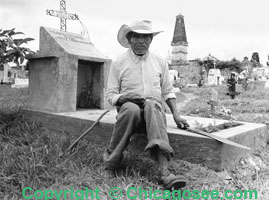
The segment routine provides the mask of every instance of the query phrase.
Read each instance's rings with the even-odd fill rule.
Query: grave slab
[[[242,125],[212,133],[218,136],[228,139],[251,148],[251,150],[246,150],[221,143],[213,139],[183,130],[176,128],[176,125],[171,114],[166,114],[167,120],[167,130],[171,146],[173,147],[175,154],[174,158],[204,165],[219,172],[224,169],[231,169],[241,158],[246,156],[253,151],[263,147],[266,145],[268,136],[268,130],[265,124],[261,124],[244,122],[240,122]],[[55,113],[47,111],[39,111],[27,109],[23,111],[24,117],[29,120],[40,122],[46,127],[53,130],[68,132],[77,136],[81,135],[85,130],[91,126],[94,122],[104,111],[100,109],[82,109],[75,112],[67,112]],[[107,146],[110,139],[114,124],[116,120],[116,110],[112,110],[104,116],[96,127],[86,137],[98,145]],[[182,116],[189,122],[191,128],[196,128],[197,122],[205,127],[210,124],[218,125],[228,121],[209,118],[204,118],[188,116]],[[130,143],[129,147],[131,150],[142,151],[146,145],[146,139],[145,134],[135,134]]]

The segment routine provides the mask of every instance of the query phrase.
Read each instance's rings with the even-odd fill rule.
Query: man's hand
[[[189,126],[188,122],[184,119],[182,118],[178,115],[176,115],[175,117],[174,115],[174,120],[177,125],[178,128],[183,129],[187,129]]]

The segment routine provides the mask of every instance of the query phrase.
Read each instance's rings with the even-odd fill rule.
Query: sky
[[[129,0],[66,0],[66,4],[67,12],[78,14],[80,21],[67,20],[67,32],[81,33],[83,29],[80,20],[85,26],[89,34],[91,42],[101,51],[106,55],[113,59],[127,50],[117,42],[117,33],[122,24],[129,24],[135,20],[141,20],[146,19],[151,21],[155,30],[162,30],[165,31],[155,36],[151,45],[151,50],[165,57],[167,57],[171,51],[171,45],[176,17],[180,12],[184,17],[185,25],[188,43],[188,59],[203,58],[210,54],[221,60],[230,60],[235,58],[241,61],[246,56],[250,59],[253,52],[258,52],[260,57],[260,62],[265,65],[268,59],[269,49],[269,27],[268,23],[269,17],[269,7],[268,0],[164,0],[137,0],[133,1]],[[28,43],[28,47],[35,51],[39,49],[39,30],[40,26],[60,29],[60,19],[58,18],[46,15],[46,9],[60,10],[60,0],[0,0],[0,29],[7,29],[16,28],[15,31],[20,31],[26,33],[21,37],[33,37],[35,40]]]

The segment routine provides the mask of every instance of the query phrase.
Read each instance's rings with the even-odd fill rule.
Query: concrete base
[[[252,151],[265,146],[267,142],[268,132],[266,125],[254,123],[240,122],[242,125],[217,132],[213,134],[220,136],[249,147],[252,149],[251,151],[231,146],[206,137],[178,129],[173,120],[172,115],[167,114],[167,129],[171,146],[174,148],[175,155],[174,159],[179,159],[195,163],[202,164],[217,171],[224,169],[230,169],[243,157],[244,157]],[[103,110],[80,110],[76,112],[56,113],[28,110],[24,110],[24,117],[27,119],[40,122],[46,127],[52,130],[63,131],[75,134],[78,136],[93,124],[96,119],[105,111]],[[108,145],[115,121],[116,111],[112,110],[104,116],[98,126],[96,126],[88,136],[93,142],[99,145]],[[220,124],[227,121],[208,118],[203,118],[186,116],[182,116],[189,122],[191,128],[195,128],[196,122],[204,125],[204,127],[210,124]],[[147,142],[144,134],[137,134],[132,139],[129,148],[137,150],[143,150]]]

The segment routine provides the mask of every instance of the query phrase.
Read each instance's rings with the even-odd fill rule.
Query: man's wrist
[[[124,95],[121,94],[116,94],[112,99],[112,105],[115,106],[116,106],[116,104],[120,97]]]

